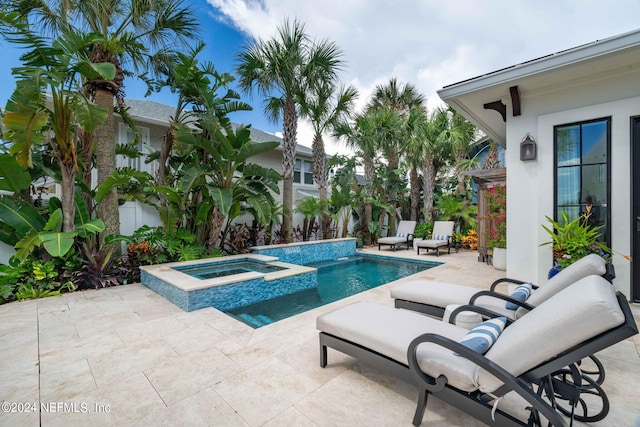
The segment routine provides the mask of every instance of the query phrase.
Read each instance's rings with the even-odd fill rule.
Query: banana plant
[[[106,109],[100,108],[84,96],[80,90],[84,79],[97,79],[112,80],[115,76],[115,66],[111,63],[92,63],[87,56],[90,48],[103,39],[101,35],[93,33],[84,34],[70,29],[55,40],[41,36],[32,30],[26,18],[22,14],[0,11],[0,24],[3,28],[2,37],[11,43],[25,47],[30,50],[21,57],[24,66],[12,69],[18,79],[15,90],[7,103],[3,122],[6,128],[4,138],[12,143],[10,152],[24,168],[33,168],[32,151],[49,144],[60,169],[62,196],[62,231],[72,233],[74,229],[75,189],[75,178],[78,170],[77,145],[79,131],[92,132],[108,117]]]
[[[169,201],[167,209],[163,216],[168,220],[176,216],[183,218],[182,213],[189,209],[194,210],[195,226],[203,226],[207,231],[206,240],[209,248],[214,247],[220,238],[223,226],[250,209],[259,222],[268,223],[272,218],[272,213],[276,204],[273,193],[280,193],[277,184],[281,176],[274,170],[250,163],[249,159],[259,154],[272,150],[278,146],[278,141],[255,143],[251,141],[249,127],[239,126],[235,130],[230,123],[217,121],[207,117],[201,117],[198,121],[199,130],[195,131],[189,127],[177,124],[174,129],[176,141],[184,147],[191,148],[189,166],[179,172],[180,176],[174,189],[163,186],[157,188]]]
[[[52,198],[49,203],[50,214],[48,219],[30,204],[7,195],[0,195],[0,241],[13,246],[16,250],[16,258],[21,261],[25,260],[36,248],[43,247],[51,256],[62,257],[69,252],[78,236],[85,238],[104,230],[104,223],[99,219],[91,219],[85,201],[80,198],[75,199],[75,225],[73,231],[67,232],[62,230],[63,216],[60,199]]]

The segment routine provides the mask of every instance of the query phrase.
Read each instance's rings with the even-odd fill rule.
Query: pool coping
[[[204,289],[245,281],[256,279],[262,279],[266,282],[316,271],[316,268],[310,267],[278,261],[277,257],[255,254],[241,254],[235,255],[169,263],[141,266],[140,269],[155,277],[159,278],[169,284],[183,291],[187,292]],[[206,264],[225,263],[231,261],[239,261],[242,260],[250,260],[285,268],[287,269],[269,273],[249,272],[208,279],[201,279],[193,277],[174,268],[200,264]]]

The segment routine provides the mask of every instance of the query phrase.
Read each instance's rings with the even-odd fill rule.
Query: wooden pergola
[[[486,218],[488,211],[488,204],[485,195],[487,189],[499,184],[506,185],[506,168],[497,168],[493,169],[483,169],[466,172],[465,174],[471,177],[478,187],[477,204],[479,217]],[[488,262],[489,258],[487,252],[487,238],[486,234],[487,228],[487,219],[478,220],[478,242],[479,262]]]

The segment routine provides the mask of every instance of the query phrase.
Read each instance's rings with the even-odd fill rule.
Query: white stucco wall
[[[507,272],[508,276],[544,283],[552,261],[550,246],[539,246],[550,239],[540,225],[547,223],[545,216],[553,217],[554,197],[554,173],[553,132],[554,126],[600,118],[611,117],[611,227],[612,247],[616,253],[613,260],[616,270],[615,287],[629,297],[631,288],[630,273],[630,263],[619,254],[630,255],[631,209],[630,117],[640,115],[640,70],[630,70],[627,74],[608,78],[602,76],[596,81],[586,81],[567,87],[555,87],[530,95],[523,90],[522,116],[507,118],[507,148],[506,152],[508,199],[508,249]],[[525,162],[519,160],[519,145],[528,131],[535,138],[538,148],[538,160]]]

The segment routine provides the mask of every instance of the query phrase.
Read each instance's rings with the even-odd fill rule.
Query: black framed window
[[[565,212],[571,221],[590,209],[589,223],[601,226],[601,240],[610,246],[609,228],[610,222],[610,167],[611,121],[610,117],[594,120],[556,126],[554,128],[555,152],[555,220],[561,218],[561,211]]]

